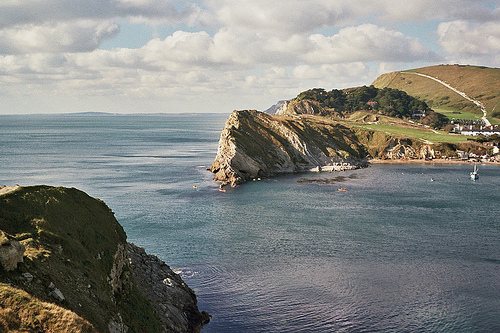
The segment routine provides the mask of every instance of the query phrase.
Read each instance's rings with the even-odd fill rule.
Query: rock
[[[57,301],[61,302],[65,300],[65,298],[61,291],[57,288],[54,288],[50,293],[49,291],[49,295],[56,299]]]
[[[210,316],[205,312],[202,313],[198,310],[196,297],[193,291],[187,286],[179,275],[172,271],[172,269],[156,256],[147,254],[144,249],[128,242],[127,249],[131,267],[140,290],[156,310],[159,315],[164,327],[169,327],[171,331],[167,332],[199,332],[202,325],[210,320]]]
[[[122,316],[121,316],[119,312],[116,319],[111,319],[109,323],[108,322],[108,327],[109,333],[126,333],[130,330],[129,329],[123,322]]]
[[[23,257],[25,250],[25,246],[18,241],[14,239],[6,233],[0,230],[0,263],[6,271],[11,271],[16,269],[19,262],[23,262]]]
[[[128,254],[126,248],[126,244],[119,244],[116,252],[114,256],[113,264],[110,272],[107,278],[113,292],[115,293],[121,290],[123,281],[121,277],[123,271],[123,267],[127,264],[128,260]],[[92,288],[89,284],[87,288]]]
[[[33,275],[27,272],[22,274],[22,278],[28,282],[28,283],[32,281],[34,277],[33,276]]]
[[[270,114],[277,114],[282,108],[285,103],[289,103],[291,101],[286,100],[282,100],[265,110],[263,112]]]
[[[90,329],[84,332],[111,332],[115,333],[138,332],[199,332],[202,323],[206,320],[207,316],[199,312],[195,296],[191,289],[157,257],[147,255],[144,250],[127,244],[126,235],[111,211],[103,202],[75,189],[43,186],[23,187],[0,196],[0,229],[0,240],[1,264],[6,269],[14,269],[23,258],[24,247],[12,235],[22,238],[27,249],[25,255],[30,273],[0,274],[0,281],[11,288],[23,289],[32,296],[78,314]],[[45,314],[36,309],[27,321],[38,322],[38,317],[43,317],[46,331],[66,331],[59,326],[69,318],[54,318],[55,314]],[[28,305],[29,299],[16,299],[21,308]],[[0,304],[10,304],[11,299],[4,298]],[[129,246],[136,250],[129,252]]]

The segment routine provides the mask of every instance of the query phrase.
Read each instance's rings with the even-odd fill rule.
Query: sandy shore
[[[496,165],[500,166],[500,161],[494,162],[482,160],[476,160],[468,159],[470,160],[452,159],[435,159],[431,160],[415,159],[387,159],[383,160],[379,159],[370,159],[368,162],[371,164],[427,164],[431,165],[448,164],[481,164]]]

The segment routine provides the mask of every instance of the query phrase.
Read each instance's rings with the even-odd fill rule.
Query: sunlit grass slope
[[[500,68],[491,68],[474,66],[454,65],[440,65],[404,71],[388,73],[380,76],[373,83],[374,87],[381,88],[387,87],[402,90],[415,97],[422,99],[432,107],[444,110],[472,113],[482,116],[479,108],[471,102],[439,83],[433,80],[413,74],[411,73],[419,73],[431,76],[443,81],[458,90],[463,92],[472,98],[481,101],[484,105],[489,116],[493,116],[500,117],[500,82]]]

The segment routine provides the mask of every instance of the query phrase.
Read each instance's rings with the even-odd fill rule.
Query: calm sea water
[[[131,241],[156,254],[177,270],[197,293],[200,307],[214,316],[202,332],[500,332],[500,166],[480,166],[480,179],[474,182],[467,178],[472,166],[375,165],[365,169],[340,173],[290,175],[246,184],[222,194],[206,170],[215,156],[219,134],[227,115],[186,115],[115,116],[77,115],[0,116],[0,183],[25,185],[44,184],[76,187],[104,200],[115,212]],[[347,188],[347,192],[338,192],[339,187]]]

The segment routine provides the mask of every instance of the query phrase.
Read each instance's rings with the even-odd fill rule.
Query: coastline
[[[368,162],[370,164],[422,164],[435,165],[458,164],[477,164],[496,165],[500,166],[500,161],[494,161],[496,162],[481,160],[476,160],[470,159],[466,160],[456,159],[434,159],[430,160],[418,159],[369,159]]]

